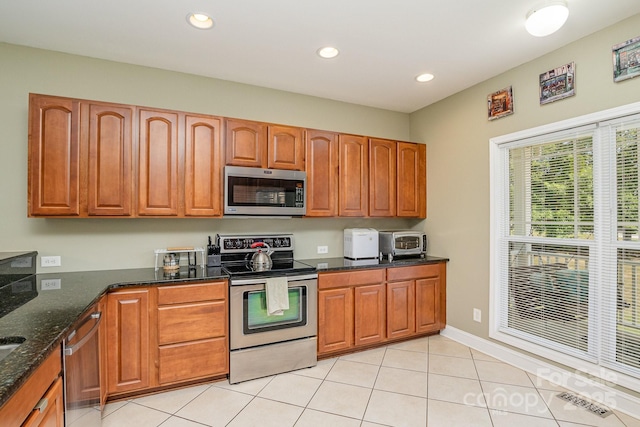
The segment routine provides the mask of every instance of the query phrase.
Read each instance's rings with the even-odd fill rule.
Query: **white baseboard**
[[[622,412],[635,418],[640,418],[640,399],[623,391],[617,390],[602,383],[579,375],[575,372],[569,371],[490,341],[468,333],[448,325],[440,334],[446,337],[535,375],[585,397],[587,400],[596,401],[612,409]]]

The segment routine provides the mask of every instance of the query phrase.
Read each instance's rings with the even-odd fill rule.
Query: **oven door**
[[[317,335],[317,274],[312,274],[303,276],[291,276],[288,281],[289,307],[282,315],[268,315],[266,305],[265,279],[245,279],[237,280],[231,279],[230,298],[230,349],[234,350],[313,336]]]

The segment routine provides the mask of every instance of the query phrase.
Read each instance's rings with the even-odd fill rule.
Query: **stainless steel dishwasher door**
[[[98,332],[102,316],[96,305],[79,323],[77,327],[71,332],[64,342],[64,375],[65,407],[65,427],[101,427],[102,410],[100,402],[100,341]]]

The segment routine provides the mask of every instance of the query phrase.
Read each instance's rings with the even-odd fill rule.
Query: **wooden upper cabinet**
[[[265,123],[231,119],[226,119],[226,165],[293,170],[304,170],[305,154],[304,156],[305,143],[303,137],[303,132],[302,128],[274,125],[269,125]]]
[[[378,139],[369,139],[369,216],[376,217],[391,217],[396,215],[396,160],[397,144],[393,141]]]
[[[302,171],[305,167],[305,142],[303,138],[303,132],[302,128],[274,125],[268,125],[268,168],[275,169],[298,170]]]
[[[80,158],[81,154],[80,133],[80,105],[79,100],[30,94],[29,101],[29,151],[28,216],[80,216]]]
[[[306,192],[307,204],[307,217],[333,217],[338,216],[338,206],[339,182],[338,178],[339,164],[339,156],[338,135],[334,133],[314,130],[306,130],[306,156],[307,188]]]
[[[367,138],[362,136],[346,135],[341,134],[339,137],[340,155],[339,192],[339,215],[351,217],[366,217],[368,213],[368,143]]]
[[[88,174],[88,190],[87,210],[88,216],[128,216],[132,214],[132,195],[133,191],[132,172],[133,128],[134,107],[92,103],[87,106],[89,119]]]
[[[140,109],[139,114],[138,202],[138,215],[176,216],[178,212],[178,113]]]
[[[184,191],[186,216],[222,216],[221,204],[222,198],[222,167],[223,161],[222,157],[221,132],[221,119],[212,117],[202,116],[186,115],[185,120],[185,187]]]
[[[398,143],[397,158],[397,211],[396,215],[399,217],[411,217],[426,218],[426,146],[423,144],[405,143]]]
[[[226,165],[253,167],[266,167],[267,163],[267,125],[263,123],[231,119],[226,119],[226,137],[225,141],[226,149]]]

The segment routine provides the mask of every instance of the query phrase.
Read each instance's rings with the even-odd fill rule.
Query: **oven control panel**
[[[278,235],[264,235],[251,236],[241,235],[217,235],[216,238],[218,246],[220,247],[221,253],[240,252],[252,251],[251,247],[254,243],[261,242],[265,243],[274,251],[293,251],[293,235],[288,234]]]

